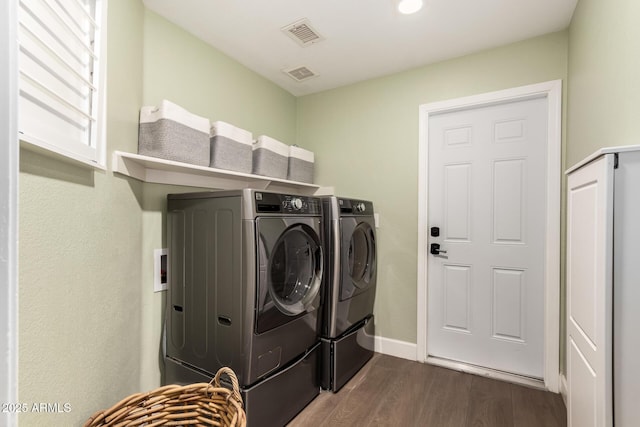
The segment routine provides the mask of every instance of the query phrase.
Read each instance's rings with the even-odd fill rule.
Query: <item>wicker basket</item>
[[[144,426],[148,427],[163,426],[188,426],[192,425],[203,426],[246,427],[246,416],[242,406],[242,402],[237,378],[230,368],[223,367],[216,374],[210,383],[199,383],[182,386],[176,385],[170,385],[158,388],[150,392],[134,394],[122,400],[109,409],[96,412],[83,426],[92,427],[104,426],[123,427]],[[220,376],[225,373],[231,381],[233,390],[220,386]]]

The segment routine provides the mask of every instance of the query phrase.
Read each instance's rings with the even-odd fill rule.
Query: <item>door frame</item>
[[[428,125],[430,116],[441,113],[543,97],[547,99],[548,124],[547,141],[546,230],[545,242],[544,325],[544,387],[550,391],[558,393],[560,380],[559,364],[560,332],[560,240],[561,200],[562,80],[555,80],[546,82],[449,100],[419,105],[419,148],[418,219],[417,312],[417,361],[425,362],[430,361],[427,344],[428,300],[427,280],[428,246]],[[474,367],[470,371],[493,377],[514,380],[518,380],[489,369]],[[464,368],[461,364],[453,363],[458,370]]]

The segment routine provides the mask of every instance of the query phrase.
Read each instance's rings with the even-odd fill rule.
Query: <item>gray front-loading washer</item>
[[[231,367],[238,376],[249,424],[263,426],[281,426],[291,419],[319,393],[318,367],[320,351],[319,339],[321,288],[324,265],[322,239],[321,200],[313,197],[281,194],[247,189],[246,190],[168,195],[168,234],[169,280],[166,311],[166,340],[165,373],[166,383],[183,383],[208,381],[222,365]]]

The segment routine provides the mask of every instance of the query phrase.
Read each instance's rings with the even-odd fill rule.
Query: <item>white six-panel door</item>
[[[608,154],[571,173],[568,177],[567,200],[567,341],[568,425],[574,427],[610,427],[612,423],[611,379],[612,317],[613,220],[613,154]]]
[[[430,356],[541,379],[544,375],[544,292],[546,220],[547,98],[538,97],[430,115],[428,126],[428,227],[439,227],[439,236],[428,236],[428,244],[438,243],[446,253],[428,255],[428,322],[427,349]]]

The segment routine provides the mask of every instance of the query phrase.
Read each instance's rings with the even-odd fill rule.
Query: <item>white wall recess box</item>
[[[167,248],[162,249],[154,249],[154,292],[166,291],[167,287],[168,280],[167,269]]]

